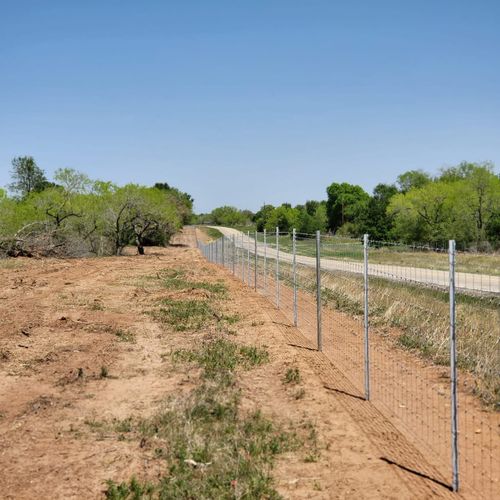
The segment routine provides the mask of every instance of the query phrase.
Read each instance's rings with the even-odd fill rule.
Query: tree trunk
[[[144,248],[140,235],[136,235],[136,244],[138,252],[138,255],[144,255]]]

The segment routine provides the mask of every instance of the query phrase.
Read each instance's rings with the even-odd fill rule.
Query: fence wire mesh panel
[[[224,266],[238,278],[272,302],[303,335],[307,342],[302,347],[320,350],[350,381],[350,396],[367,399],[388,418],[409,441],[426,456],[437,472],[436,480],[444,482],[455,490],[465,487],[479,498],[500,498],[500,266],[491,266],[491,260],[481,255],[455,252],[454,244],[442,249],[369,240],[368,234],[359,239],[281,231],[277,228],[272,231],[243,233],[230,229],[230,235],[205,245],[199,242],[199,249],[207,259]]]

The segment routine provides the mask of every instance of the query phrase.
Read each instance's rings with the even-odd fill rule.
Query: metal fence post
[[[369,293],[368,270],[368,265],[369,235],[364,233],[363,247],[364,249],[364,353],[365,371],[364,375],[365,383],[365,399],[370,400],[370,360],[369,337]]]
[[[267,286],[267,237],[266,230],[264,227],[263,233],[264,253],[264,261],[263,265],[264,279],[264,295],[266,294]]]
[[[251,232],[247,231],[247,283],[249,287],[250,285],[250,233]]]
[[[244,256],[244,234],[245,233],[241,232],[241,250],[240,254],[241,268],[241,279],[244,284],[245,281],[245,275]]]
[[[456,350],[456,321],[455,298],[455,267],[456,245],[454,240],[449,240],[449,295],[450,317],[450,365],[451,397],[451,443],[452,473],[452,487],[453,491],[458,491],[459,485],[459,469],[458,446],[458,418],[457,387]]]
[[[254,274],[254,289],[257,290],[257,280],[258,272],[257,268],[258,264],[257,253],[257,231],[255,231],[254,238],[255,236],[254,245],[254,267],[255,265]]]
[[[293,308],[294,326],[297,327],[298,323],[298,314],[297,291],[296,267],[296,230],[297,229],[293,228],[292,233],[292,252],[293,256],[292,258],[293,280]]]
[[[234,276],[235,274],[235,253],[236,249],[235,244],[235,236],[233,233],[231,241],[232,245],[231,258],[232,256],[232,272]]]
[[[225,266],[225,246],[226,240],[224,235],[221,240],[221,263],[224,268]]]
[[[279,264],[279,227],[276,227],[276,305],[279,310],[280,304],[280,290],[279,277],[280,273]]]
[[[321,246],[320,233],[319,229],[316,233],[316,284],[317,292],[316,296],[317,308],[317,350],[322,352],[322,328],[321,313],[322,309],[321,296],[321,263],[320,256]]]

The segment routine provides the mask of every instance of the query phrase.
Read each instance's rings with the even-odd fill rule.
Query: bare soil
[[[165,463],[154,457],[151,449],[132,441],[118,440],[115,435],[92,431],[92,422],[152,415],[168,395],[193,388],[196,377],[171,364],[165,354],[176,348],[194,346],[198,337],[185,332],[165,332],[148,312],[165,291],[145,286],[145,279],[166,268],[186,269],[207,281],[224,280],[229,290],[228,309],[240,317],[233,340],[243,344],[265,346],[270,354],[270,362],[239,376],[243,410],[261,409],[266,416],[287,425],[314,424],[318,434],[319,453],[315,460],[308,460],[301,449],[281,455],[273,474],[278,490],[286,498],[452,498],[451,493],[444,486],[388,462],[382,447],[395,446],[401,456],[415,461],[420,456],[389,423],[367,403],[327,387],[343,378],[319,353],[292,346],[298,334],[289,328],[267,300],[251,291],[225,270],[207,263],[195,248],[195,231],[189,229],[168,249],[148,249],[145,256],[130,255],[96,259],[20,259],[0,270],[0,485],[1,498],[103,498],[106,479],[127,480],[132,476],[154,480],[162,475]],[[284,384],[283,379],[289,367],[298,367],[302,381],[297,385]]]

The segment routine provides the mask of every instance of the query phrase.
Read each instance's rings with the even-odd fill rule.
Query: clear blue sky
[[[8,184],[11,158],[31,154],[50,176],[56,168],[69,166],[105,180],[149,184],[163,180],[194,195],[197,211],[206,211],[225,203],[256,210],[262,203],[301,202],[325,197],[325,187],[333,181],[357,183],[370,191],[378,182],[391,182],[404,170],[419,168],[431,171],[466,160],[500,162],[500,1],[430,0],[407,1],[265,0],[169,0],[1,1],[0,10],[0,185]]]

